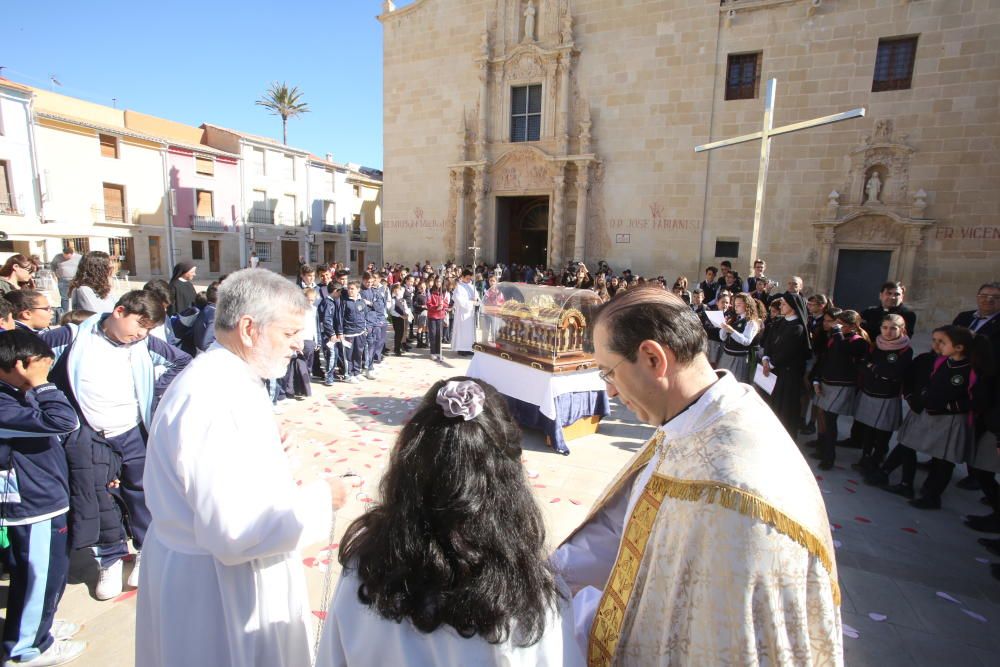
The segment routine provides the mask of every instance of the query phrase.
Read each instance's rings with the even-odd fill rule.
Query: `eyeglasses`
[[[616,384],[612,378],[613,374],[619,366],[627,360],[627,358],[623,358],[610,369],[606,371],[601,371],[598,375],[601,381],[607,384]]]
[[[977,298],[987,301],[996,301],[1000,296],[1000,295],[985,294],[981,293],[977,294]]]
[[[53,308],[50,304],[49,306],[41,307],[34,307],[29,310],[40,310],[47,311],[51,312]]]

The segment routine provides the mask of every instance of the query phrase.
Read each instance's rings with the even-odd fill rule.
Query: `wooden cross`
[[[767,83],[765,95],[765,104],[762,131],[701,145],[695,148],[695,152],[703,152],[756,140],[761,140],[758,177],[750,250],[750,258],[753,262],[758,256],[758,246],[770,151],[771,138],[776,136],[855,118],[864,117],[866,112],[864,108],[858,108],[845,112],[786,125],[778,128],[773,128],[773,116],[776,88],[776,79],[772,78]]]

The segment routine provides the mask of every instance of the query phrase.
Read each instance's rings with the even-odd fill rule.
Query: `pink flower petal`
[[[861,516],[858,516],[854,517],[855,520],[861,523],[870,524],[871,520],[865,517]]]
[[[554,498],[550,500],[550,504],[552,504],[560,502],[560,498]]]
[[[327,612],[325,611],[321,611],[313,610],[312,613],[313,615],[322,620],[325,620],[327,617]]]
[[[918,532],[916,529],[909,527],[904,527],[900,530],[913,534],[918,534]]]

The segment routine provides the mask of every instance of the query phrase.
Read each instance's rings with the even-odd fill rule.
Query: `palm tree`
[[[257,105],[262,106],[270,110],[272,114],[282,116],[283,142],[287,146],[287,122],[289,118],[293,118],[310,111],[306,102],[301,101],[302,94],[296,86],[289,87],[285,82],[280,83],[274,82],[270,86],[265,95],[254,103]]]

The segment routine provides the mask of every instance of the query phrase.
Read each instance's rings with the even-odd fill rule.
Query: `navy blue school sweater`
[[[882,350],[877,347],[868,354],[863,371],[862,389],[866,395],[881,398],[894,398],[901,395],[904,379],[909,367],[913,360],[913,350],[909,347],[899,350]]]
[[[67,460],[60,437],[75,431],[79,426],[76,412],[65,395],[53,384],[47,383],[23,392],[0,381],[0,487],[4,492],[1,496],[0,511],[7,525],[29,524],[39,517],[56,514],[69,509],[69,476]]]
[[[365,333],[366,331],[368,306],[362,298],[352,299],[346,297],[341,299],[341,328],[337,331],[338,335],[352,336]]]
[[[826,351],[822,357],[822,382],[832,386],[856,386],[858,383],[861,365],[868,353],[868,343],[860,336],[854,333],[847,335],[839,328],[834,328],[830,333]]]

